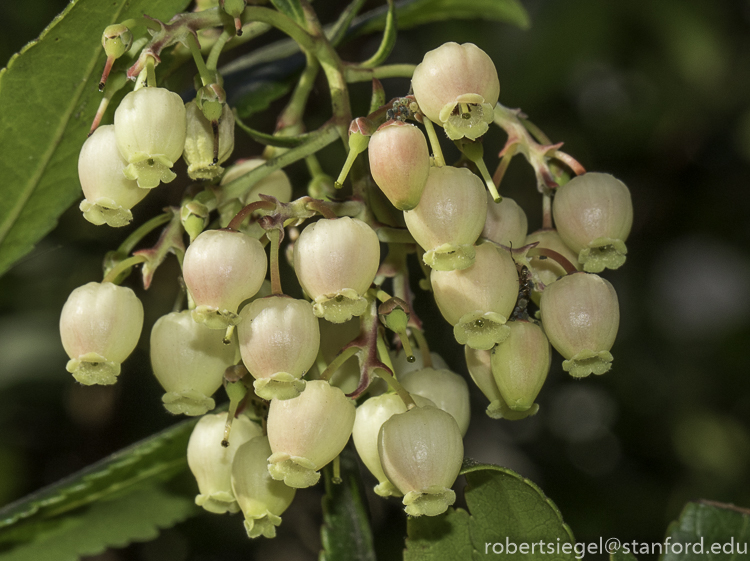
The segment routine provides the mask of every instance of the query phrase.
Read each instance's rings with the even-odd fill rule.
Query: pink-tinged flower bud
[[[370,140],[368,151],[371,172],[376,184],[397,209],[406,211],[415,208],[419,202],[430,170],[430,159],[427,144],[424,135],[416,126],[399,121],[394,121],[374,132]]]
[[[267,425],[268,437],[273,453],[268,459],[268,471],[275,480],[282,480],[290,487],[301,488],[314,485],[320,478],[319,470],[341,453],[351,435],[355,417],[355,404],[341,390],[322,380],[307,381],[305,391],[295,398],[286,400],[273,400],[270,405]]]
[[[468,385],[463,377],[446,369],[423,368],[403,375],[399,378],[399,382],[410,394],[421,396],[430,400],[435,406],[452,415],[458,425],[462,437],[466,434],[470,420],[470,406]]]
[[[318,320],[314,315],[311,304],[306,301],[293,299],[285,296],[273,296],[253,301],[243,308],[238,329],[238,335],[243,362],[255,379],[254,386],[256,394],[263,399],[290,399],[299,395],[305,388],[305,381],[301,379],[314,363],[320,346],[320,336]]]
[[[487,416],[494,419],[519,420],[538,413],[539,406],[535,403],[527,411],[514,411],[508,406],[498,388],[492,372],[491,363],[492,351],[474,349],[465,345],[465,358],[468,370],[475,384],[490,402],[486,410]]]
[[[492,371],[496,384],[506,404],[514,411],[527,411],[534,406],[534,402],[546,379],[551,362],[550,344],[541,327],[535,323],[523,320],[509,321],[510,335],[503,343],[493,348],[491,361]]]
[[[481,236],[499,244],[516,249],[523,246],[527,235],[528,227],[527,217],[523,209],[512,198],[504,197],[500,203],[495,203],[491,194],[487,191],[487,216]]]
[[[224,344],[222,331],[212,330],[194,321],[189,310],[167,314],[159,318],[152,328],[150,343],[150,354],[152,369],[157,379],[166,392],[162,398],[165,408],[171,413],[193,416],[202,415],[214,408],[215,402],[211,397],[222,384],[226,368],[234,365],[237,353],[236,343]]]
[[[460,44],[449,42],[425,54],[422,62],[416,67],[412,79],[412,85],[415,97],[422,112],[431,120],[443,126],[448,137],[454,140],[462,138],[476,139],[486,133],[494,115],[494,107],[498,100],[500,88],[497,71],[490,57],[475,45],[470,43]]]
[[[282,482],[274,480],[267,471],[267,459],[272,453],[267,436],[259,436],[239,446],[232,463],[231,480],[233,492],[237,502],[245,517],[244,525],[249,538],[262,536],[273,539],[276,535],[276,527],[281,524],[281,516],[294,499],[296,489],[289,487]]]
[[[433,516],[443,513],[455,502],[455,493],[451,488],[460,471],[463,458],[463,444],[459,428],[454,418],[444,411],[435,407],[426,406],[413,408],[403,413],[393,415],[381,427],[378,444],[382,468],[389,481],[404,495],[403,502],[407,514],[414,516],[426,515]]]
[[[125,177],[122,172],[128,164],[122,157],[117,147],[114,125],[99,126],[94,133],[86,140],[79,155],[78,164],[79,178],[85,198],[80,204],[80,209],[87,220],[96,225],[106,224],[113,227],[123,227],[132,221],[131,209],[147,195],[149,191],[139,188],[136,182]]]
[[[115,383],[120,372],[121,364],[134,350],[138,342],[143,324],[143,306],[132,290],[107,282],[103,283],[91,282],[83,286],[77,288],[71,293],[62,309],[60,320],[60,330],[63,347],[71,360],[67,364],[66,368],[77,381],[85,385],[109,385]]]
[[[519,286],[516,266],[508,252],[497,248],[489,243],[476,246],[476,259],[473,265],[467,269],[454,271],[433,271],[430,278],[436,302],[443,316],[454,328],[454,336],[459,344],[467,344],[473,348],[486,350],[503,341],[508,335],[508,327],[504,325],[515,307]]]
[[[375,493],[382,497],[403,495],[386,477],[381,464],[378,446],[378,439],[381,426],[393,415],[406,412],[406,407],[402,399],[396,393],[387,393],[374,397],[370,397],[356,409],[356,415],[352,433],[353,441],[359,457],[378,482],[374,489]],[[435,406],[430,400],[419,396],[412,396],[419,408],[428,405]]]
[[[547,286],[566,275],[565,269],[557,261],[550,257],[530,257],[529,266],[534,282],[534,289],[531,294],[532,299],[538,306],[541,296],[540,281],[543,286]],[[577,253],[572,251],[562,240],[555,229],[542,229],[528,235],[524,243],[525,246],[539,241],[537,248],[549,249],[560,254],[580,271],[581,265],[578,261]]]
[[[541,296],[540,309],[543,326],[549,340],[556,350],[567,360],[563,360],[563,369],[575,377],[585,377],[592,373],[600,375],[610,370],[613,357],[609,351],[614,343],[619,325],[619,306],[616,292],[609,282],[594,274],[574,273],[560,279],[545,289]]]
[[[212,329],[224,329],[239,322],[238,307],[245,300],[255,295],[261,287],[267,271],[267,258],[263,247],[258,240],[250,237],[243,233],[224,230],[207,230],[200,234],[187,249],[183,263],[183,276],[187,287],[196,305],[193,311],[193,319]]]
[[[218,136],[219,144],[216,163],[214,160],[214,145],[215,137],[211,122],[207,119],[194,100],[185,105],[186,111],[187,130],[185,142],[183,156],[188,166],[188,175],[195,180],[210,180],[218,177],[225,171],[220,165],[228,159],[234,148],[234,116],[230,107],[224,103],[221,116],[218,122]]]
[[[368,303],[363,296],[373,281],[379,265],[380,249],[377,235],[369,226],[360,220],[345,217],[331,220],[323,219],[304,228],[294,246],[294,266],[297,277],[303,289],[312,300],[315,315],[335,323],[341,323],[364,313]]]
[[[144,87],[125,96],[115,112],[114,121],[118,148],[122,156],[129,164],[123,172],[127,178],[138,182],[139,187],[149,189],[158,186],[160,182],[171,182],[176,176],[170,169],[183,153],[186,135],[186,114],[185,107],[180,96],[164,88],[152,87]]]
[[[426,252],[423,258],[425,263],[435,270],[444,271],[467,268],[473,263],[475,254],[474,244],[484,228],[487,211],[487,198],[484,185],[480,178],[467,169],[444,166],[431,168],[419,205],[413,210],[404,213],[404,218],[409,231],[417,242]]]
[[[565,244],[578,254],[578,258],[585,271],[597,273],[607,268],[616,269],[623,265],[626,259],[627,248],[625,242],[631,230],[633,218],[633,209],[630,193],[626,185],[609,174],[589,172],[574,178],[557,189],[553,202],[553,216],[558,231]]]
[[[200,493],[195,497],[195,503],[210,512],[220,514],[227,512],[235,513],[240,510],[232,489],[231,478],[233,461],[240,446],[254,438],[262,436],[262,428],[243,415],[234,419],[228,441],[230,445],[225,448],[222,444],[227,417],[227,413],[205,415],[198,421],[189,439],[187,450],[187,459],[189,467],[197,482]]]

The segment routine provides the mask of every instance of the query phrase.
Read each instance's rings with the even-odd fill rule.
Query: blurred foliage
[[[532,18],[529,30],[481,22],[447,22],[400,34],[391,62],[419,62],[424,52],[447,40],[474,42],[491,54],[499,70],[502,104],[519,108],[588,169],[612,173],[630,186],[636,211],[627,265],[606,275],[618,290],[622,318],[613,371],[602,377],[578,382],[563,375],[557,357],[540,399],[538,416],[516,423],[489,420],[482,413],[486,404],[478,391],[473,394],[475,410],[466,442],[466,456],[510,467],[535,481],[559,508],[579,542],[612,536],[625,540],[660,542],[667,524],[678,517],[686,501],[699,498],[750,506],[750,362],[746,348],[750,336],[749,243],[750,99],[750,2],[683,0],[604,2],[599,0],[521,0]],[[163,412],[147,358],[148,327],[138,350],[124,365],[122,379],[114,388],[78,387],[64,370],[65,359],[56,330],[57,315],[71,289],[100,276],[101,257],[131,230],[115,231],[91,226],[75,207],[63,215],[59,226],[30,256],[0,279],[0,501],[9,501],[49,483],[175,421]],[[204,515],[178,526],[151,543],[108,552],[101,559],[215,560],[221,542],[221,559],[315,559],[319,550],[320,489],[299,493],[275,540],[248,544],[239,520]],[[66,2],[32,0],[0,6],[0,62],[39,32]],[[370,498],[378,559],[398,559],[406,530],[399,503]],[[532,229],[541,225],[541,211],[531,169],[520,160],[512,162],[500,191],[526,208]],[[464,372],[463,353],[428,299],[418,296],[417,305],[432,344],[456,371]],[[143,297],[147,326],[172,308],[177,263],[168,261]],[[168,186],[135,210],[136,222],[179,200],[182,186]],[[372,35],[343,46],[343,59],[360,61],[375,52],[380,38]],[[321,156],[327,173],[335,176],[344,157],[333,149]],[[248,124],[260,130],[272,130],[276,104]],[[488,166],[506,139],[495,131],[485,142]],[[328,99],[316,97],[311,127],[326,119]],[[384,81],[389,97],[407,92],[407,80]],[[317,1],[324,22],[332,21],[336,7]],[[295,185],[306,185],[304,170],[298,166],[289,170]],[[261,148],[249,143],[237,147],[237,154],[258,153]],[[366,100],[366,84],[353,89]]]

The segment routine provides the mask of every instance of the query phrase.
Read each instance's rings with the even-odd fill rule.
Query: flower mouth
[[[446,104],[440,112],[439,117],[440,123],[444,128],[447,135],[450,139],[455,140],[465,137],[474,141],[486,133],[494,116],[494,109],[492,105],[485,102],[484,98],[477,94],[465,94]]]

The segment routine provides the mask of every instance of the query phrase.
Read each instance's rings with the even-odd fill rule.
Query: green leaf
[[[660,558],[661,561],[734,561],[747,558],[750,550],[750,510],[738,508],[730,505],[707,501],[687,503],[678,519],[668,527],[664,553]]]
[[[0,561],[75,561],[81,556],[98,554],[110,547],[123,547],[135,541],[148,541],[158,536],[160,529],[168,528],[201,511],[189,497],[170,494],[159,485],[150,485],[123,496],[101,501],[67,516],[55,520],[42,526],[38,525],[30,535],[30,540],[0,554]]]
[[[397,37],[397,18],[394,0],[388,0],[388,11],[385,24],[384,35],[380,45],[376,53],[369,59],[360,64],[361,67],[368,68],[374,68],[384,63],[390,55],[395,45]]]
[[[321,531],[323,549],[320,554],[319,561],[375,561],[372,533],[369,520],[367,500],[360,476],[355,454],[349,446],[340,454],[340,474],[342,482],[338,484],[332,483],[333,469],[330,463],[324,470],[326,493],[322,501],[324,521]]]
[[[235,100],[234,106],[238,114],[241,118],[247,118],[268,108],[272,102],[286,95],[292,89],[297,75],[293,75],[277,81],[263,81],[251,82],[244,91],[233,96]]]
[[[271,0],[272,4],[276,7],[278,11],[284,14],[297,23],[305,27],[305,15],[299,0]]]
[[[488,555],[500,555],[505,559],[518,559],[540,561],[559,561],[575,559],[574,540],[571,530],[563,521],[558,509],[533,483],[508,469],[493,465],[479,464],[466,460],[462,471],[467,481],[465,496],[471,516],[461,509],[449,509],[448,513],[432,519],[411,518],[408,522],[408,539],[404,561],[441,560],[452,561],[486,559]],[[540,551],[539,542],[543,542],[544,551]]]
[[[521,3],[517,0],[408,0],[397,3],[398,28],[402,30],[433,22],[457,19],[483,19],[513,24],[523,29],[527,29],[530,25],[530,20],[528,14]],[[357,29],[357,34],[374,32],[384,28],[386,19],[386,11],[381,11],[377,17],[368,17],[372,14],[366,14],[356,23],[361,25]]]
[[[167,480],[187,470],[186,452],[188,439],[197,420],[192,419],[178,424],[114,454],[91,466],[0,510],[0,546],[19,537],[14,527],[23,524],[44,524],[71,511],[111,497],[139,489],[144,485]]]
[[[36,243],[55,226],[58,218],[80,195],[77,168],[78,153],[85,139],[101,98],[98,86],[105,58],[101,44],[101,35],[106,26],[130,18],[139,17],[146,13],[159,19],[168,19],[189,4],[187,0],[75,0],[50,25],[35,42],[30,43],[9,61],[7,68],[0,71],[0,174],[3,203],[0,207],[0,274],[33,248]]]

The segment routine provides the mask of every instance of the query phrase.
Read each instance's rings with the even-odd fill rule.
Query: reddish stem
[[[249,204],[239,211],[235,217],[230,222],[227,227],[227,229],[238,231],[245,218],[258,210],[265,210],[272,211],[276,209],[276,204],[269,201],[256,201]]]
[[[528,252],[529,257],[537,255],[550,258],[557,262],[566,272],[568,274],[579,272],[577,268],[565,257],[559,253],[551,249],[535,247]]]

